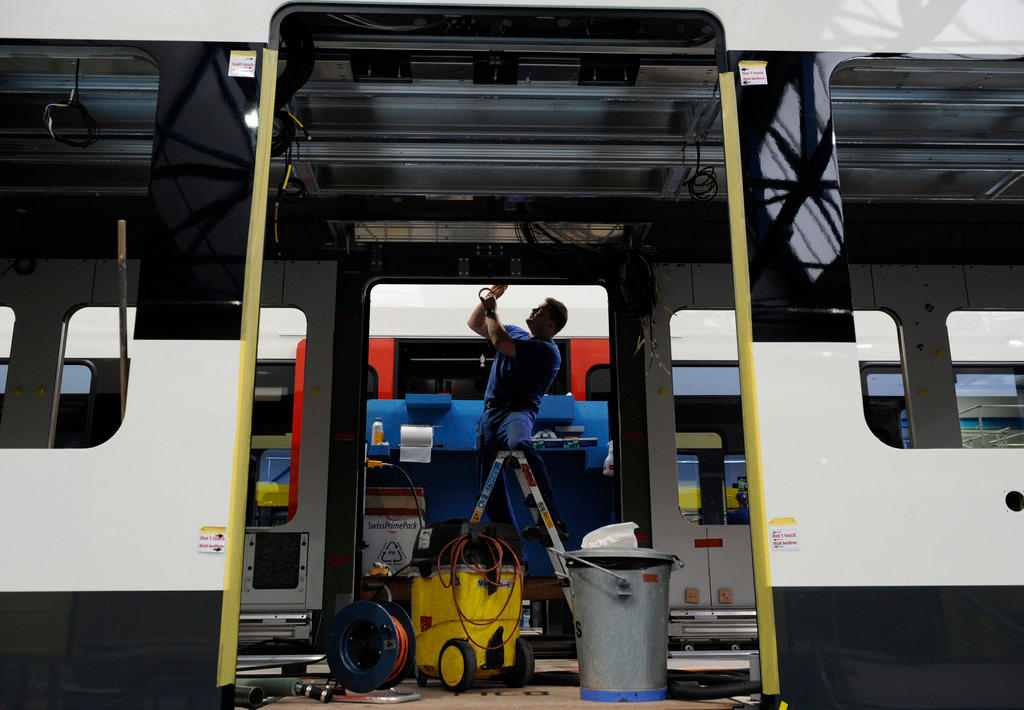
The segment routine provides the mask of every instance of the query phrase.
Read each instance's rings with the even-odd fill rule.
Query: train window
[[[746,495],[746,471],[734,313],[730,310],[682,310],[674,314],[670,324],[673,364],[672,372],[678,461],[680,511],[687,520],[704,524],[747,524]],[[858,351],[863,359],[878,358],[883,363],[863,363],[865,417],[869,427],[881,441],[897,447],[909,445],[896,324],[892,317],[881,311],[858,311],[854,313]]]
[[[7,361],[10,356],[11,345],[12,341],[15,318],[14,310],[6,306],[0,306],[0,417],[2,417],[3,407],[3,401],[6,390],[8,367]]]
[[[679,397],[694,396],[717,396],[740,397],[740,390],[739,371],[736,365],[716,365],[710,366],[690,365],[685,367],[673,367],[673,388],[675,395]]]
[[[861,363],[861,381],[865,419],[871,432],[883,443],[896,448],[910,448],[911,444],[904,387],[903,374],[899,365],[894,363]]]
[[[695,524],[701,524],[700,514],[701,510],[699,464],[697,455],[677,452],[677,469],[679,490],[678,494],[680,511],[687,520]]]
[[[1024,446],[1024,364],[997,364],[975,365],[956,363],[953,368],[957,403],[963,446],[967,448],[999,448]],[[862,367],[862,381],[864,386],[866,414],[876,436],[890,446],[911,448],[904,391],[903,375],[895,365],[870,364]]]
[[[292,471],[298,452],[293,446],[295,422],[301,427],[301,399],[294,395],[302,386],[304,379],[298,368],[305,363],[307,326],[305,314],[298,308],[261,308],[260,315],[251,427],[250,472],[250,489],[247,506],[247,524],[251,526],[272,526],[284,524],[289,518],[289,501],[296,498],[290,487],[298,483],[293,480]]]
[[[954,361],[955,386],[962,440],[964,448],[1024,448],[1024,334],[1024,313],[1016,311],[955,311],[947,319],[951,356]]]
[[[749,524],[746,509],[746,479],[738,369],[735,363],[694,364],[674,363],[672,369],[674,394],[680,511],[686,519],[699,524]]]
[[[611,375],[611,369],[610,364],[601,364],[591,367],[587,372],[585,389],[587,401],[610,401],[612,392]]]
[[[88,437],[91,426],[91,421],[94,398],[92,389],[95,380],[93,366],[88,362],[71,363],[65,362],[62,368],[55,433],[53,448],[78,448],[89,446]],[[0,355],[4,360],[0,362],[0,415],[2,415],[3,394],[5,390],[8,370],[9,342],[7,347],[0,345]]]
[[[749,524],[746,494],[746,476],[734,316],[731,310],[681,310],[674,315],[670,324],[673,364],[672,369],[676,438],[679,508],[684,518],[696,524]]]
[[[62,370],[55,431],[53,444],[54,448],[82,448],[91,446],[92,417],[95,399],[93,390],[96,380],[93,364],[87,361],[77,362],[69,362],[65,360]]]
[[[119,320],[118,307],[82,307],[73,312],[67,322],[61,387],[58,397],[54,446],[60,448],[81,448],[95,446],[109,439],[121,425],[121,404]],[[133,348],[135,308],[127,308],[128,364],[130,374],[130,358]]]
[[[379,377],[375,368],[371,365],[367,365],[366,374],[366,393],[367,399],[374,399],[378,398],[379,392]]]
[[[908,421],[897,323],[891,315],[882,311],[856,311],[854,315],[858,355],[861,365],[862,399],[865,421],[872,434],[881,442],[895,448],[910,448],[910,433]]]

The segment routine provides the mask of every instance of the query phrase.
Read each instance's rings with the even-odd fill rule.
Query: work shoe
[[[543,526],[534,524],[526,527],[522,530],[522,537],[527,540],[539,541],[543,546],[547,547],[551,545],[551,541],[546,529]],[[563,541],[567,540],[569,536],[567,527],[563,521],[557,520],[554,524],[560,538]]]

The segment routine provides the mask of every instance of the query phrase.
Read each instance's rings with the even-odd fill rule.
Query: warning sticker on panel
[[[425,528],[419,533],[416,545],[417,549],[429,549],[430,545],[430,542],[433,530],[432,528]]]
[[[208,553],[223,553],[226,547],[226,527],[203,526],[200,531],[198,551]]]
[[[257,55],[256,51],[234,50],[230,52],[228,75],[231,77],[255,77]]]
[[[744,86],[751,85],[764,85],[768,84],[766,67],[768,61],[754,60],[743,60],[739,62],[740,83]]]
[[[791,518],[773,518],[769,524],[769,537],[771,549],[779,551],[799,551],[799,541],[798,528],[795,519]]]

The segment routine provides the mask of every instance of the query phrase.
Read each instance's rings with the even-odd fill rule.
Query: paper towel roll
[[[429,463],[431,459],[431,454],[433,434],[433,427],[421,425],[402,425],[400,431],[400,462],[420,462]]]

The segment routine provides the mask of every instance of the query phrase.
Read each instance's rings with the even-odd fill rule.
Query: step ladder
[[[528,505],[534,524],[543,526],[549,538],[550,546],[546,548],[555,573],[558,578],[571,611],[574,611],[574,601],[565,560],[565,551],[560,537],[525,456],[524,452],[503,450],[498,453],[482,489],[471,519],[471,523],[479,522],[504,464],[509,460],[514,470],[525,500],[532,496],[535,506]]]

